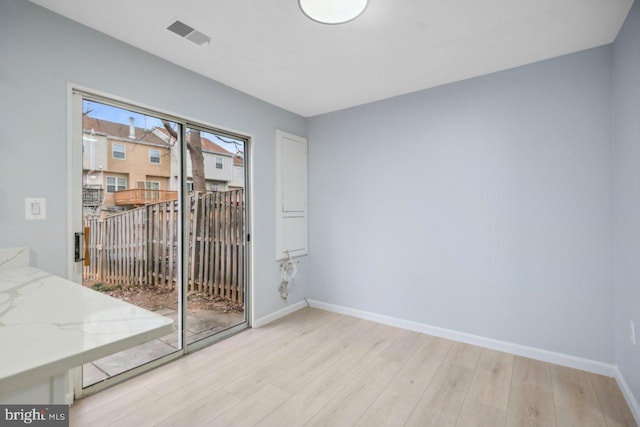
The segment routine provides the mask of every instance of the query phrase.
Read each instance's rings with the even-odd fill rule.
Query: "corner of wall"
[[[637,424],[640,425],[640,404],[636,399],[618,367],[616,365],[615,370],[615,378],[617,383],[620,388],[622,393]]]
[[[295,303],[284,308],[274,312],[267,315],[253,320],[251,326],[254,328],[259,328],[268,324],[272,322],[296,311],[300,310],[308,306],[306,299]]]

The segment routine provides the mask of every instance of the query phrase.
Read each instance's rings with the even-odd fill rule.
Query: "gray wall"
[[[640,347],[630,344],[630,331],[629,320],[636,323],[638,345],[640,345],[640,2],[635,2],[619,35],[614,44],[613,54],[613,128],[614,140],[613,153],[614,247],[615,322],[616,363],[637,399],[640,399]]]
[[[611,286],[610,155],[610,74],[611,46],[604,47],[309,119],[310,163],[310,264],[309,297],[316,300],[515,343],[606,362],[613,363],[613,294]]]
[[[273,225],[275,221],[275,132],[277,128],[303,136],[307,133],[304,119],[136,49],[23,0],[1,0],[0,5],[0,131],[1,138],[0,176],[0,247],[27,246],[31,248],[35,266],[60,275],[66,275],[67,255],[67,178],[66,147],[67,83],[71,82],[175,113],[251,134],[255,137],[253,151],[255,232],[253,236],[255,259],[254,269],[256,316],[261,317],[285,306],[277,291],[280,279],[278,263],[274,260],[275,234]],[[40,222],[24,220],[24,197],[43,197],[47,198],[48,220]],[[301,300],[305,294],[305,274],[300,274],[290,292],[289,304]],[[305,271],[307,261],[303,260],[299,270]]]

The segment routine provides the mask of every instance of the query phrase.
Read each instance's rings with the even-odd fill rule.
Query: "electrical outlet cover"
[[[46,219],[46,199],[42,198],[25,198],[25,220],[42,220]]]

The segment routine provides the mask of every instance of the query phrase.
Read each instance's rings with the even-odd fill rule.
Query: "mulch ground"
[[[110,285],[93,282],[88,282],[83,285],[116,298],[133,304],[151,311],[157,311],[166,309],[178,310],[178,296],[176,290],[165,289],[147,285]],[[243,311],[243,305],[225,299],[196,292],[189,292],[187,295],[187,303],[188,309],[214,310],[224,313]]]

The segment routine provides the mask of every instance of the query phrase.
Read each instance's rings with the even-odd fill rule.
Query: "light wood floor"
[[[362,320],[308,308],[259,329],[252,329],[78,402],[71,409],[71,426],[211,426],[376,426],[589,426],[637,426],[614,379]]]

